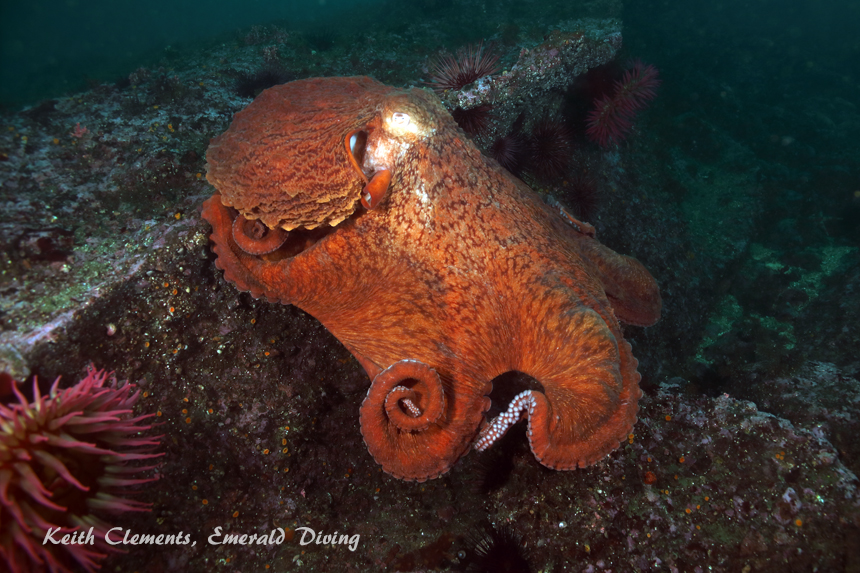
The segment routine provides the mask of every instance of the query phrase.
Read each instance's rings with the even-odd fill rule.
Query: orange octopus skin
[[[532,451],[544,466],[571,470],[595,463],[616,448],[637,421],[640,374],[618,319],[645,326],[658,321],[662,303],[656,282],[641,264],[598,243],[590,226],[565,219],[523,183],[482,154],[464,135],[435,95],[422,89],[399,90],[366,78],[327,78],[297,81],[269,89],[236,117],[229,130],[214,140],[208,154],[210,180],[220,191],[204,203],[203,216],[212,226],[213,249],[226,279],[256,297],[298,306],[321,321],[356,357],[373,381],[360,411],[361,431],[369,451],[385,471],[401,479],[422,481],[440,476],[473,446],[487,447],[525,412]],[[343,221],[327,220],[309,230],[290,228],[291,213],[280,197],[295,197],[309,205],[320,188],[326,193],[340,185],[348,189],[354,212]],[[543,388],[521,395],[500,423],[487,424],[492,379],[511,370],[531,375]],[[285,244],[269,254],[243,251],[232,235],[237,215],[253,219],[262,213],[269,228],[280,226],[289,231]],[[382,169],[392,176],[372,210],[359,207],[362,192]],[[275,153],[286,176],[273,173],[267,155]],[[308,106],[324,109],[329,100],[339,113],[312,113]],[[309,150],[322,153],[318,166]],[[229,195],[232,208],[223,204],[222,194]],[[317,116],[318,130],[307,124]]]

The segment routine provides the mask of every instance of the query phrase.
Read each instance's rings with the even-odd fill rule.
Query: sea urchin
[[[529,152],[529,144],[519,132],[512,132],[504,136],[498,137],[491,146],[490,151],[493,158],[503,167],[516,176],[520,176],[523,165],[528,158]]]
[[[488,529],[485,535],[477,538],[471,558],[468,562],[467,571],[477,573],[527,573],[531,570],[529,564],[527,556],[528,550],[524,547],[521,537],[509,526],[504,526],[499,529]]]
[[[592,176],[582,173],[576,173],[567,178],[560,187],[564,201],[572,210],[574,215],[578,218],[584,221],[591,222],[595,221],[595,213],[599,204],[599,187],[596,180]]]
[[[47,395],[41,395],[35,379],[33,385],[34,399],[31,403],[13,386],[18,402],[0,406],[0,565],[13,572],[36,571],[66,572],[72,570],[93,571],[110,548],[103,538],[110,526],[94,514],[102,512],[148,511],[148,504],[128,499],[129,490],[156,478],[139,478],[133,475],[154,468],[137,464],[164,454],[151,453],[162,438],[139,435],[153,426],[142,423],[152,415],[133,416],[133,407],[139,396],[127,382],[119,384],[112,375],[89,367],[87,376],[76,385],[60,390],[58,377]],[[53,544],[44,540],[51,529],[51,538],[58,541],[72,532],[92,533],[94,544]]]
[[[543,181],[550,181],[562,175],[566,170],[572,148],[570,130],[562,121],[545,116],[534,125],[529,142],[531,153],[529,161],[529,170]]]
[[[483,104],[470,108],[466,109],[459,107],[453,110],[451,114],[454,119],[463,131],[472,136],[477,136],[486,134],[489,129],[492,116],[491,111],[493,106],[490,104]]]
[[[586,132],[590,138],[605,148],[612,141],[619,142],[624,139],[631,128],[636,112],[645,107],[656,95],[656,89],[660,83],[657,69],[652,65],[643,65],[641,61],[636,60],[620,81],[616,82],[614,92],[595,101],[594,107],[587,117],[588,128]]]
[[[448,90],[458,90],[485,76],[491,75],[497,71],[498,56],[484,50],[483,43],[476,45],[470,45],[459,50],[457,55],[445,54],[439,56],[429,64],[430,80],[427,84],[438,93],[442,93]]]

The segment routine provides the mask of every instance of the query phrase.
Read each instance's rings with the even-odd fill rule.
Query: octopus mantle
[[[216,263],[227,280],[256,297],[298,306],[321,321],[355,356],[373,381],[360,410],[361,431],[371,455],[389,473],[402,479],[423,481],[443,474],[471,448],[486,449],[517,420],[527,417],[530,447],[541,464],[554,469],[571,469],[595,463],[617,447],[637,420],[640,375],[629,344],[624,340],[619,321],[648,326],[660,318],[661,301],[656,281],[637,260],[616,253],[596,241],[592,228],[545,204],[529,187],[486,157],[465,137],[434,94],[421,89],[399,90],[365,77],[306,79],[270,88],[236,116],[228,131],[213,140],[207,154],[209,180],[219,191],[204,203],[203,216],[212,226]],[[494,378],[511,370],[534,378],[536,389],[523,392],[492,423],[486,420]]]

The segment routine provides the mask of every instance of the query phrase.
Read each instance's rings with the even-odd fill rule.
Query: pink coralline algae
[[[586,132],[590,138],[606,148],[613,141],[617,143],[624,139],[632,127],[633,120],[637,112],[645,107],[656,95],[656,89],[660,83],[657,70],[653,65],[645,66],[637,59],[620,81],[616,82],[614,92],[596,100],[594,108],[589,114],[587,120],[588,127]]]
[[[155,479],[135,476],[156,466],[140,466],[140,460],[150,460],[164,454],[152,453],[162,437],[140,435],[152,427],[143,422],[152,415],[133,416],[133,407],[139,397],[140,391],[132,393],[134,385],[119,382],[111,374],[90,368],[86,377],[71,388],[59,389],[59,377],[46,395],[42,395],[35,380],[33,386],[34,397],[32,404],[13,386],[18,402],[0,406],[0,565],[13,572],[36,571],[65,572],[75,570],[92,571],[99,568],[106,551],[116,550],[105,544],[104,535],[111,526],[95,515],[104,512],[149,511],[148,504],[126,498],[132,489]],[[83,540],[91,531],[94,544],[61,544],[43,543],[47,535],[58,542],[66,535],[76,533]]]

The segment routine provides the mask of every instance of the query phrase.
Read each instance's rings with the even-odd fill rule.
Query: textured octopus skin
[[[270,89],[281,92],[265,104],[289,100],[291,90],[313,91],[321,101],[348,86],[373,84],[360,102],[367,141],[363,156],[325,167],[355,187],[356,212],[304,246],[255,256],[239,247],[231,232],[238,211],[223,204],[219,192],[204,203],[203,216],[212,226],[216,264],[239,289],[274,302],[296,305],[318,319],[357,359],[373,381],[360,412],[362,433],[369,451],[385,471],[401,479],[422,481],[440,476],[470,449],[486,426],[493,378],[513,370],[532,376],[543,388],[532,392],[527,411],[530,446],[537,459],[548,468],[567,470],[594,464],[616,448],[637,420],[640,375],[629,343],[624,340],[619,320],[645,326],[658,321],[662,305],[656,281],[639,262],[599,244],[588,226],[562,216],[522,182],[481,153],[461,131],[435,95],[425,90],[388,88],[368,78],[327,78],[297,81]],[[210,181],[217,185],[231,169],[246,169],[247,136],[230,136],[212,141],[218,155],[209,154]],[[370,210],[358,206],[360,187],[382,168],[391,171],[388,193]],[[334,145],[349,154],[348,138],[357,127],[348,118]],[[291,118],[307,116],[287,110],[270,110],[289,133]],[[246,206],[242,214],[252,220],[255,213]]]

